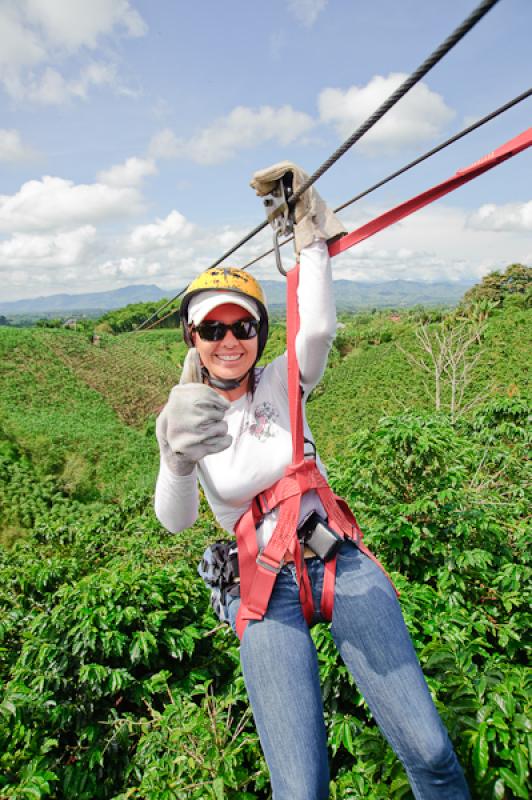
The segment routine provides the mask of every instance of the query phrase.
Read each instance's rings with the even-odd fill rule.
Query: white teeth
[[[234,361],[238,360],[242,356],[238,355],[217,355],[217,358],[224,361]]]

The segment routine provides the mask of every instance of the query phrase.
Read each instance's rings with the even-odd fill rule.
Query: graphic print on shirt
[[[251,423],[248,429],[251,434],[260,441],[264,441],[276,434],[272,429],[273,424],[279,416],[279,412],[275,408],[270,402],[266,401],[256,407],[254,414],[255,422]]]

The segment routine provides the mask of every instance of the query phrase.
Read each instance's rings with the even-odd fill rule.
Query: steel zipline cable
[[[462,23],[392,94],[308,179],[290,199],[288,204],[293,205],[306,190],[320,177],[366,133],[457,44],[499,0],[484,0]]]
[[[529,98],[532,94],[532,87],[513,99],[446,140],[388,176],[369,187],[333,210],[336,213],[348,207],[424,161],[485,124],[519,103]],[[245,264],[240,269],[246,270],[264,258],[274,253],[274,248],[271,248]],[[161,317],[156,319],[152,324],[142,329],[149,330],[176,313],[176,308]],[[186,291],[186,287],[177,295],[158,310],[157,314],[181,296]],[[279,243],[280,248],[292,241],[294,237],[290,236]],[[153,319],[153,314],[146,323]]]
[[[305,191],[313,185],[328,169],[358,141],[412,88],[489,12],[500,0],[484,0],[479,5],[433,52],[379,107],[308,179],[290,199],[289,203],[292,207]],[[216,267],[266,227],[270,223],[266,220],[257,226],[212,264],[210,268]],[[137,331],[141,330],[159,313],[181,296],[185,289],[175,296],[164,306],[152,315],[140,325]]]

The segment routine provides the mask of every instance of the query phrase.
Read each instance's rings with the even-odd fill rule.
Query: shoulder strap
[[[299,311],[297,293],[299,278],[300,266],[298,261],[295,267],[287,273],[287,348],[288,370],[288,389],[292,442],[292,464],[299,464],[304,459],[304,444],[302,410],[299,366],[296,353],[296,339],[299,328]]]

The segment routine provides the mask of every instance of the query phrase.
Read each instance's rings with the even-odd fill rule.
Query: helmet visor
[[[191,298],[188,308],[188,324],[199,325],[212,310],[221,305],[228,304],[238,305],[246,311],[256,320],[260,320],[260,315],[258,305],[254,299],[236,292],[213,290],[209,290],[200,292]]]

